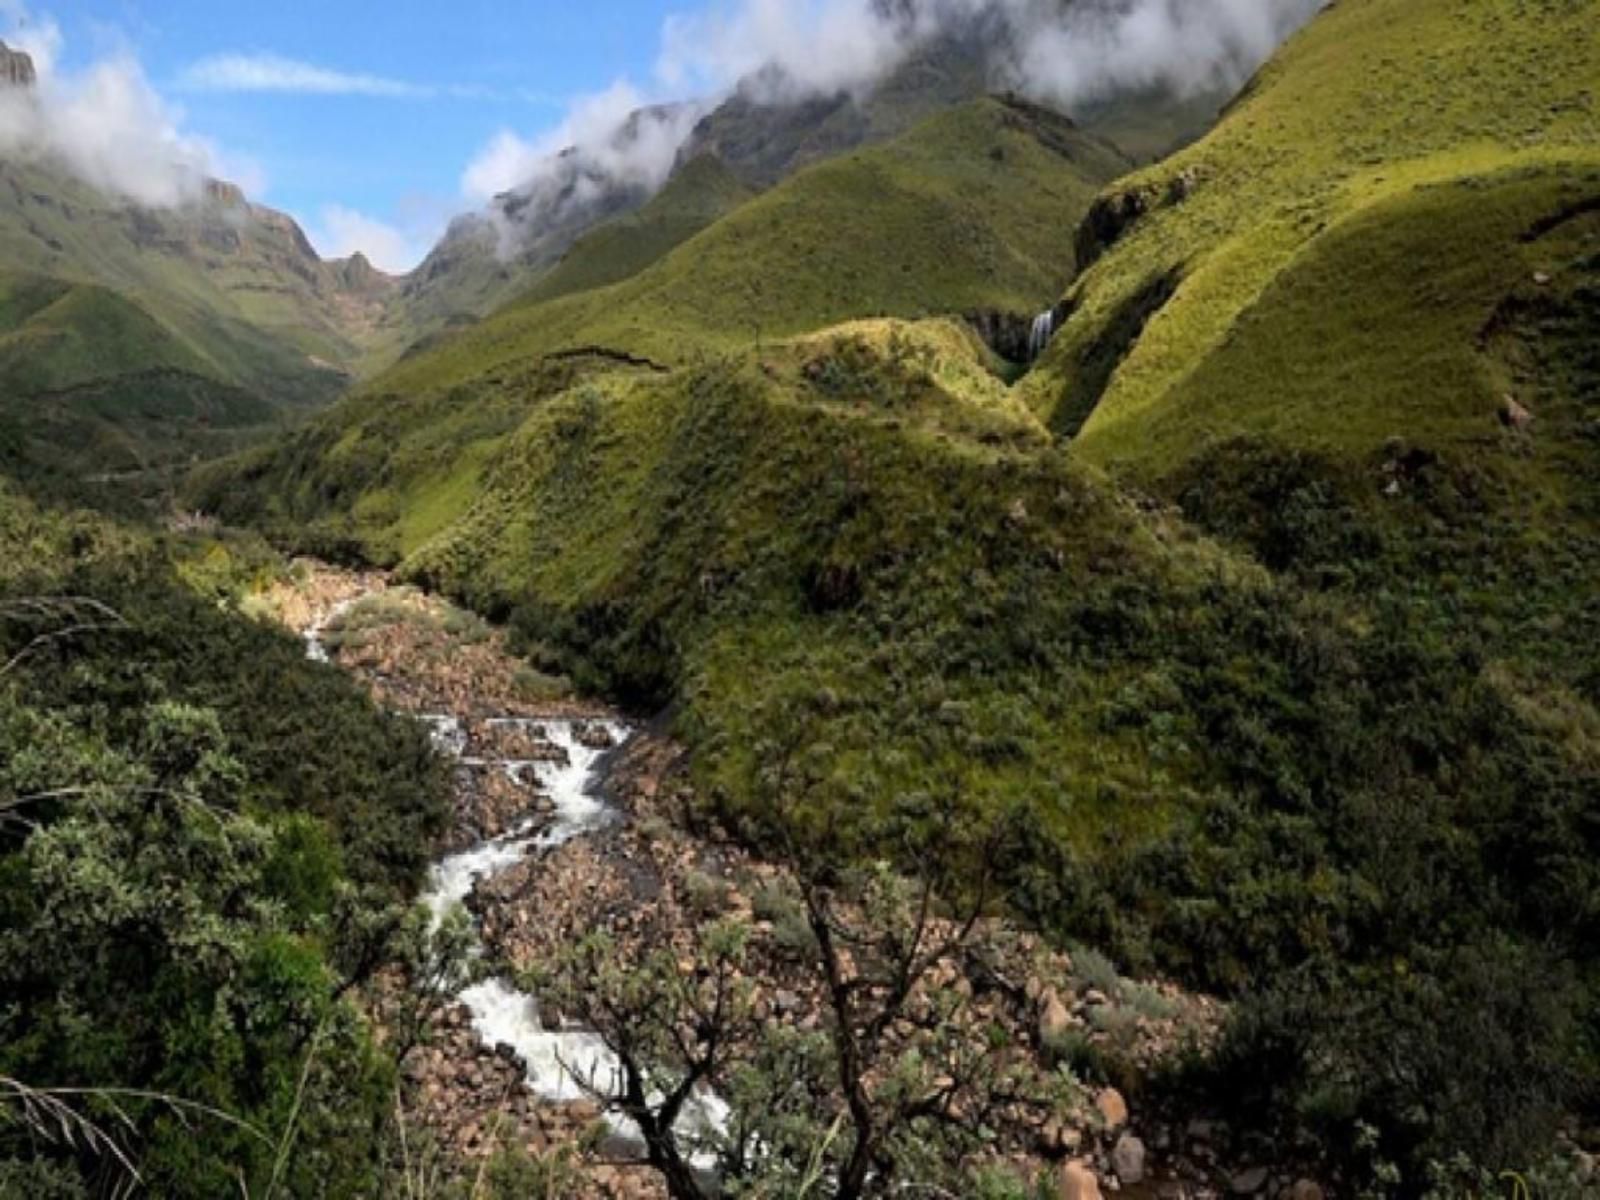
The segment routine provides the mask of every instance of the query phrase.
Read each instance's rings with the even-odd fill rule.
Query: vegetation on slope
[[[108,288],[143,308],[231,382],[287,404],[325,403],[343,388],[360,363],[374,297],[351,287],[339,264],[323,263],[290,218],[246,204],[233,190],[222,187],[183,207],[166,210],[142,209],[102,193],[62,171],[34,161],[0,162],[0,260],[7,268]]]
[[[1519,235],[1595,188],[1597,118],[1593,95],[1600,59],[1582,0],[1509,0],[1462,7],[1434,1],[1366,0],[1336,5],[1289,43],[1201,143],[1119,184],[1099,202],[1082,239],[1087,256],[1105,255],[1072,289],[1074,312],[1029,390],[1052,427],[1079,437],[1082,455],[1148,479],[1161,476],[1215,440],[1287,419],[1300,423],[1285,440],[1364,455],[1421,417],[1495,415],[1495,379],[1470,369],[1474,337],[1500,297],[1532,277],[1540,252]],[[1270,370],[1257,358],[1243,377],[1206,371],[1219,354],[1243,363],[1239,336],[1276,319],[1275,363],[1294,362],[1294,371]],[[1389,222],[1386,213],[1413,218],[1366,251],[1360,276],[1334,278],[1325,268],[1332,253],[1351,263],[1361,241]],[[1276,315],[1287,290],[1299,289],[1294,323]],[[1152,300],[1151,284],[1165,278],[1174,285]],[[1109,371],[1083,370],[1098,357],[1111,359]],[[1448,354],[1456,365],[1440,375],[1436,356]],[[1414,218],[1425,205],[1435,223]]]
[[[188,467],[196,455],[224,453],[239,446],[247,435],[270,427],[277,410],[267,402],[224,381],[212,365],[136,304],[101,287],[0,271],[0,461],[9,475],[38,492],[114,505],[158,489],[164,472]]]
[[[982,308],[1032,312],[1043,306],[1071,274],[1070,235],[1096,190],[1127,167],[1117,152],[1042,110],[983,100],[934,118],[899,139],[809,168],[730,214],[624,283],[542,303],[517,304],[381,377],[367,389],[416,396],[572,348],[604,347],[672,364],[688,361],[700,350],[740,347],[857,317],[884,315],[915,317]]]
[[[558,264],[517,298],[521,303],[532,304],[617,283],[640,273],[671,251],[750,199],[754,193],[739,182],[719,159],[703,154],[681,167],[661,192],[639,211],[603,225],[581,238]]]
[[[356,687],[331,669],[307,663],[299,643],[217,606],[256,568],[246,547],[163,545],[95,518],[46,512],[0,489],[0,948],[0,1195],[83,1197],[126,1188],[132,1166],[152,1193],[181,1197],[379,1194],[394,1071],[348,994],[395,956],[391,943],[444,818],[443,781],[424,729],[378,713]],[[174,554],[192,584],[180,583],[168,556]]]

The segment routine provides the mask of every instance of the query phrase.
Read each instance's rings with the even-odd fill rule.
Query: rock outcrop
[[[31,56],[25,52],[14,50],[0,40],[0,88],[16,88],[31,89],[37,85],[37,72]]]

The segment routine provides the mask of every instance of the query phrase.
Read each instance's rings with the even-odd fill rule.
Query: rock
[[[1080,1161],[1073,1161],[1064,1165],[1059,1175],[1057,1193],[1060,1200],[1103,1200],[1098,1180],[1092,1171]]]
[[[1288,1200],[1325,1200],[1325,1194],[1323,1189],[1317,1182],[1307,1179],[1301,1179],[1293,1185],[1288,1194]]]
[[[1533,281],[1537,286],[1544,287],[1549,286],[1552,282],[1552,276],[1546,272],[1542,271],[1536,271],[1533,276]]]
[[[785,1016],[792,1016],[801,1011],[803,1003],[797,993],[786,989],[779,989],[774,993],[773,1002],[778,1014]]]
[[[1596,1156],[1582,1151],[1578,1151],[1574,1153],[1579,1182],[1586,1184],[1600,1178],[1600,1164],[1597,1160]],[[1315,1200],[1321,1200],[1320,1196]]]
[[[1146,1148],[1141,1139],[1129,1133],[1124,1133],[1115,1145],[1112,1154],[1113,1167],[1120,1182],[1126,1185],[1138,1184],[1145,1178]]]
[[[1045,993],[1039,1021],[1039,1041],[1042,1046],[1049,1047],[1057,1043],[1072,1027],[1072,1017],[1058,994],[1052,989]]]
[[[36,86],[37,76],[35,65],[30,55],[24,52],[13,50],[0,40],[0,87],[31,89]]]
[[[1502,425],[1510,429],[1523,430],[1531,426],[1536,419],[1533,413],[1511,396],[1505,396],[1498,412]]]
[[[1095,1107],[1103,1119],[1108,1130],[1114,1132],[1124,1127],[1129,1120],[1129,1111],[1125,1100],[1121,1093],[1113,1088],[1106,1088],[1095,1097]]]
[[[1268,1167],[1253,1167],[1235,1174],[1230,1181],[1230,1189],[1233,1194],[1241,1196],[1253,1195],[1259,1192],[1266,1186],[1270,1173]]]

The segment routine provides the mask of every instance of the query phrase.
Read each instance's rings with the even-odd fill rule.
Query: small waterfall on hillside
[[[1049,345],[1056,331],[1056,309],[1051,308],[1035,317],[1029,336],[1028,349],[1029,361],[1037,360]]]

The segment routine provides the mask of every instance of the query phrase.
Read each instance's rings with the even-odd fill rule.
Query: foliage
[[[0,1077],[21,1082],[0,1096],[0,1188],[34,1189],[23,1194],[101,1194],[134,1170],[152,1193],[182,1197],[372,1194],[381,1166],[395,1072],[347,997],[397,956],[394,934],[443,811],[443,783],[422,731],[382,716],[341,676],[308,663],[295,640],[249,621],[188,590],[165,556],[192,552],[84,519],[33,510],[7,497],[6,547],[32,546],[31,563],[0,589],[0,790]],[[63,1105],[63,1130],[82,1119],[110,1140],[73,1137],[44,1143],[27,1132],[27,1084],[48,1085]],[[257,569],[232,554],[197,574],[216,589]]]

